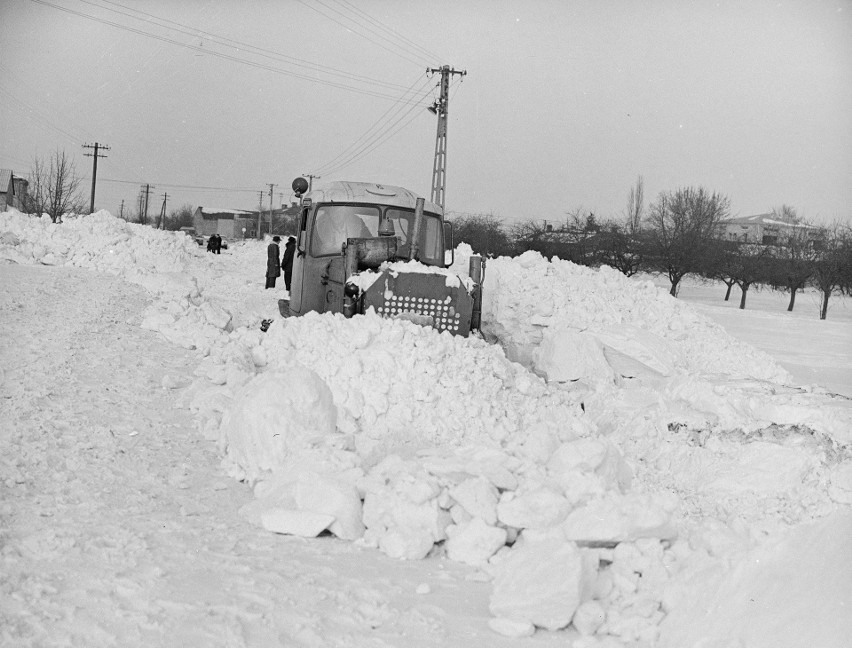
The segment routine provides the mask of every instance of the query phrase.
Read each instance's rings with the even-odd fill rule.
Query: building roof
[[[8,191],[12,178],[13,174],[11,170],[7,169],[0,169],[0,193],[5,193]]]
[[[379,204],[414,209],[418,195],[411,191],[402,187],[360,182],[336,181],[328,183],[322,187],[305,194],[305,198],[309,198],[315,203],[362,203]],[[443,213],[441,207],[427,200],[424,205],[424,211],[439,214]]]
[[[198,206],[198,208],[203,216],[207,217],[218,216],[228,216],[232,217],[241,216],[250,216],[254,214],[249,211],[223,208],[205,207]]]
[[[780,226],[794,228],[813,229],[813,226],[779,218],[772,213],[754,215],[725,219],[719,222],[722,225],[751,225]]]

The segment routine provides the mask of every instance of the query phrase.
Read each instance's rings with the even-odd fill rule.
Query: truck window
[[[369,238],[378,236],[379,212],[378,208],[367,206],[339,205],[320,205],[315,212],[311,246],[311,256],[318,256],[339,254],[347,238]]]
[[[440,222],[436,216],[424,212],[423,219],[423,230],[420,242],[420,257],[421,261],[440,264],[443,259]],[[404,254],[408,254],[410,233],[414,220],[414,211],[388,209],[385,216],[393,223],[396,237],[400,240],[399,249]]]

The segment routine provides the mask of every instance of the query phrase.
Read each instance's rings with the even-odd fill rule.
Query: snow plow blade
[[[445,331],[465,337],[469,335],[474,300],[459,280],[457,286],[448,286],[448,275],[440,274],[384,271],[381,275],[360,297],[359,312],[364,313],[371,307],[382,317],[406,319],[421,325],[434,327],[439,331]]]

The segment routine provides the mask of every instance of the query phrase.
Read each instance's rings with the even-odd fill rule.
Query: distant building
[[[784,219],[771,213],[726,219],[721,221],[718,226],[718,235],[721,239],[751,243],[759,243],[767,245],[775,245],[782,244],[795,233],[805,231],[817,238],[819,228],[789,219]]]
[[[11,208],[23,211],[25,208],[25,202],[28,191],[28,180],[14,175],[13,171],[6,169],[0,169],[0,211],[6,211]]]
[[[256,238],[259,220],[262,234],[276,234],[280,235],[295,234],[299,208],[298,203],[293,203],[288,207],[281,207],[272,211],[271,219],[272,223],[270,232],[270,215],[268,209],[262,212],[209,207],[197,207],[193,215],[193,225],[197,236],[209,236],[216,233],[226,239]]]
[[[279,208],[273,209],[271,216],[268,210],[264,210],[261,215],[261,230],[263,234],[280,235],[284,236],[289,235],[295,235],[298,229],[297,224],[299,213],[299,203],[293,202],[288,208],[283,205]],[[256,223],[258,219],[258,212],[254,210],[253,215]]]
[[[198,206],[193,214],[193,224],[196,235],[207,236],[218,234],[227,240],[256,237],[257,220],[256,213],[250,211]]]

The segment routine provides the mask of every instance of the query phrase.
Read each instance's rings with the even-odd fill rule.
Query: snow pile
[[[163,231],[117,219],[103,210],[90,215],[71,218],[61,223],[52,223],[49,217],[34,218],[13,210],[2,214],[0,221],[0,256],[20,263],[39,263],[47,265],[69,265],[90,268],[104,273],[125,275],[131,281],[139,275],[181,272],[197,251],[197,245],[183,233]]]
[[[324,531],[377,548],[394,557],[416,559],[439,552],[479,570],[483,579],[493,580],[491,628],[510,637],[573,626],[584,638],[574,645],[592,646],[594,636],[651,644],[662,630],[669,645],[690,645],[689,626],[696,625],[695,637],[717,636],[742,611],[722,604],[713,629],[696,624],[702,609],[692,598],[719,583],[719,602],[745,582],[760,582],[761,571],[748,572],[748,561],[781,536],[785,525],[826,514],[852,499],[852,472],[847,446],[852,414],[849,407],[785,385],[787,374],[765,356],[742,344],[647,282],[633,282],[608,269],[592,270],[528,253],[517,259],[490,259],[486,270],[484,327],[503,347],[369,314],[352,319],[328,315],[276,320],[264,334],[245,313],[257,304],[275,314],[277,294],[254,287],[266,260],[262,243],[245,243],[214,263],[231,263],[223,274],[186,237],[126,224],[102,213],[56,226],[17,215],[0,214],[0,257],[27,263],[68,263],[121,274],[148,287],[156,297],[142,324],[203,355],[196,382],[183,394],[206,437],[218,443],[228,473],[253,485],[256,500],[242,511],[247,520],[271,531],[311,537]],[[789,551],[798,556],[811,537],[792,538]],[[828,579],[832,566],[809,564],[813,571]],[[458,265],[465,267],[465,250],[458,250]]]
[[[517,258],[495,258],[487,260],[483,301],[483,329],[486,334],[499,340],[509,356],[552,380],[562,381],[584,379],[593,383],[610,382],[617,376],[672,376],[686,374],[715,375],[789,383],[790,375],[766,354],[733,339],[720,327],[700,315],[690,306],[672,298],[649,281],[634,281],[608,266],[592,269],[555,258],[551,263],[536,252],[527,252]],[[453,269],[465,273],[470,253],[469,248],[460,246]]]

